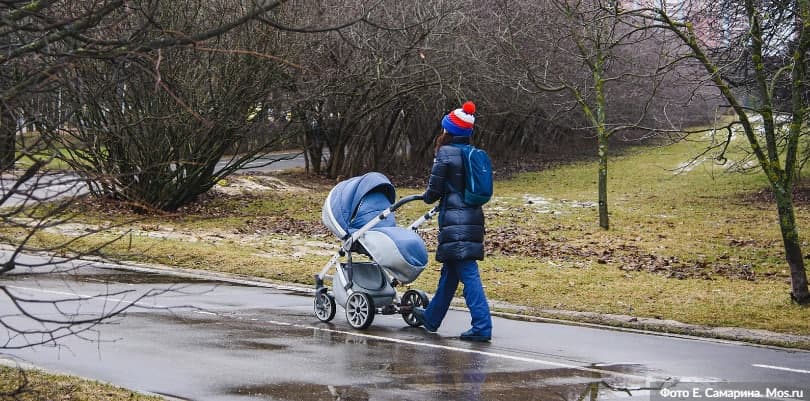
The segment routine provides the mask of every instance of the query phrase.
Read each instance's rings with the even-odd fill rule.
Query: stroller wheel
[[[417,327],[421,325],[410,311],[415,307],[425,308],[429,302],[429,298],[423,291],[417,290],[408,290],[403,295],[401,301],[401,306],[407,306],[407,312],[403,312],[402,317],[407,324],[413,327]]]
[[[321,322],[329,322],[334,318],[336,311],[336,306],[334,297],[326,293],[326,291],[321,291],[316,294],[314,302],[314,314]]]
[[[348,297],[345,308],[347,321],[354,329],[365,329],[369,327],[373,321],[376,310],[372,299],[365,293],[356,292]]]

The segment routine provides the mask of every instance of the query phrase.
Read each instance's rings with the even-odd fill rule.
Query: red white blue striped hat
[[[459,108],[452,111],[445,116],[442,121],[442,127],[449,133],[454,136],[471,136],[473,132],[473,128],[475,120],[474,114],[476,110],[475,104],[471,101],[467,101]]]

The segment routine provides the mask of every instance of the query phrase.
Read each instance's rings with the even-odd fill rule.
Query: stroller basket
[[[396,294],[396,292],[389,282],[387,278],[376,264],[368,262],[354,262],[350,267],[345,263],[341,265],[343,272],[343,276],[337,279],[342,285],[334,285],[334,295],[337,303],[341,305],[345,305],[349,295],[348,291],[345,287],[347,283],[351,283],[354,290],[363,291],[371,297],[374,305],[382,305],[391,304]]]

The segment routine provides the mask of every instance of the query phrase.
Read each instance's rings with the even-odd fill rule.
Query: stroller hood
[[[322,212],[322,221],[335,235],[344,240],[393,204],[396,198],[395,189],[386,176],[380,173],[372,172],[361,176],[342,181],[331,190],[324,204]],[[359,242],[374,261],[402,283],[406,284],[415,280],[428,263],[428,254],[423,240],[415,231],[397,226],[392,212],[389,216],[358,238]]]
[[[394,186],[385,175],[377,172],[371,172],[364,175],[348,179],[337,184],[329,193],[322,210],[322,221],[336,236],[343,238],[357,229],[352,223],[359,206],[364,197],[372,192],[376,192],[385,196],[389,202],[386,207],[395,202],[396,194]]]

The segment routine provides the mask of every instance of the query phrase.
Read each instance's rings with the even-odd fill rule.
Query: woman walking
[[[491,340],[492,324],[489,306],[480,277],[477,261],[484,259],[484,215],[480,205],[469,205],[464,202],[465,171],[462,149],[453,144],[469,145],[473,131],[475,107],[473,102],[468,101],[461,107],[450,112],[442,121],[442,132],[436,140],[435,157],[424,200],[428,205],[440,200],[438,246],[435,259],[443,264],[441,274],[434,297],[425,309],[415,307],[413,314],[428,332],[436,332],[446,315],[459,283],[463,283],[463,294],[471,316],[471,328],[460,335],[461,340],[486,342]]]

